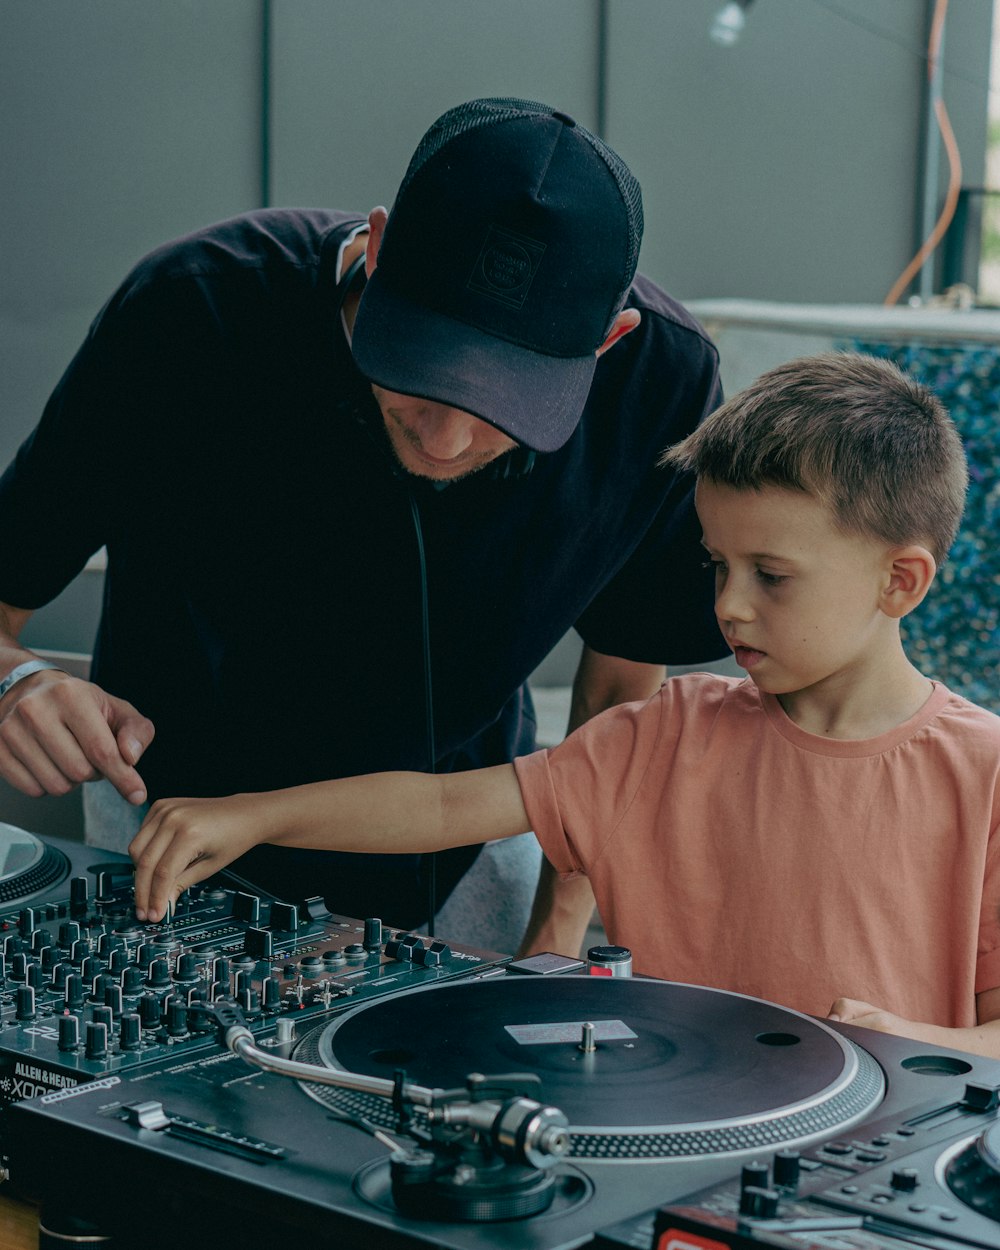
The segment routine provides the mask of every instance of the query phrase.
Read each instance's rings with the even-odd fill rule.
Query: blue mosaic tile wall
[[[962,525],[953,548],[923,604],[903,621],[903,636],[908,655],[921,671],[981,706],[1000,713],[1000,350],[984,343],[902,344],[853,340],[836,344],[837,349],[863,352],[889,359],[936,393],[953,417],[964,443],[970,469],[970,486]]]

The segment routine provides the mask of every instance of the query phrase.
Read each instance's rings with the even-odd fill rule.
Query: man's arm
[[[136,865],[135,902],[138,919],[159,919],[182,892],[262,842],[281,846],[373,853],[427,852],[506,838],[527,832],[530,827],[513,764],[443,775],[394,772],[320,782],[261,794],[247,794],[215,799],[168,799],[155,802],[128,850]]]
[[[593,892],[585,876],[566,881],[560,880],[548,861],[543,859],[531,917],[519,951],[521,956],[544,951],[552,951],[574,956],[579,952],[594,909]],[[665,668],[660,665],[643,664],[601,654],[585,646],[574,680],[568,734],[598,713],[620,703],[647,699],[657,692],[665,677]]]
[[[20,679],[0,699],[0,775],[15,788],[32,797],[67,794],[76,784],[105,776],[130,803],[139,804],[146,800],[146,788],[135,766],[154,736],[153,724],[126,701],[107,694],[97,686],[51,668]],[[32,612],[0,603],[0,678],[37,657],[17,641]]]
[[[965,1028],[954,1028],[911,1021],[859,1000],[840,998],[833,1004],[828,1018],[944,1047],[1000,1059],[1000,987],[977,994],[977,1025]]]

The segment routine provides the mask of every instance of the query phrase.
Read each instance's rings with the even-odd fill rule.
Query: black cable
[[[420,574],[422,635],[425,697],[426,734],[428,753],[428,772],[436,773],[436,744],[435,739],[430,640],[429,603],[427,570],[421,520],[416,498],[411,490],[409,499],[417,546]],[[432,852],[426,857],[429,867],[427,878],[428,936],[435,937],[437,855]]]

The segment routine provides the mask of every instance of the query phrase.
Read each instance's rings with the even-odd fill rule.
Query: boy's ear
[[[926,595],[936,574],[936,561],[929,550],[916,544],[892,549],[888,555],[888,576],[881,597],[881,606],[886,615],[897,618],[901,618],[916,608]]]

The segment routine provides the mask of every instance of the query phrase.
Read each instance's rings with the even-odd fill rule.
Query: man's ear
[[[368,216],[369,229],[366,247],[366,277],[370,277],[376,268],[378,251],[381,245],[385,227],[388,217],[388,211],[383,207],[379,206],[372,209]]]
[[[928,549],[917,544],[892,549],[888,555],[888,577],[881,596],[881,609],[890,617],[901,618],[916,608],[926,595],[935,577],[937,566],[934,557]]]
[[[596,349],[595,355],[599,357],[610,348],[613,344],[636,328],[641,322],[641,312],[637,309],[625,309],[618,313],[608,335],[602,344]]]

